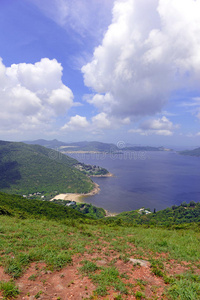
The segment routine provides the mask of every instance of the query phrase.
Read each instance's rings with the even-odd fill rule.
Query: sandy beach
[[[94,189],[90,192],[86,194],[71,193],[61,194],[60,194],[51,199],[50,201],[53,201],[54,199],[59,200],[57,199],[66,200],[73,201],[81,203],[85,202],[83,200],[83,198],[90,196],[92,196],[99,193],[100,191],[99,185],[95,183],[93,184],[95,185]]]

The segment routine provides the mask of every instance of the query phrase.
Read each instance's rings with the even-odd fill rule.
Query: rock
[[[134,259],[130,258],[129,260],[134,264],[140,264],[140,266],[145,267],[149,267],[151,264],[147,261],[139,259]]]
[[[106,265],[108,263],[104,260],[100,260],[96,261],[97,265]]]

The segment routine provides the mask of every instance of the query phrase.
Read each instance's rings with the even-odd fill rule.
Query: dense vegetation
[[[103,208],[99,208],[94,206],[90,204],[84,203],[72,202],[69,200],[63,200],[55,199],[51,202],[64,206],[65,206],[69,205],[70,207],[71,208],[76,210],[87,216],[92,218],[97,219],[105,217],[106,213],[104,209]]]
[[[195,156],[199,157],[200,155],[200,148],[195,148],[197,149],[191,150],[180,151],[179,153],[183,155]]]
[[[75,219],[86,218],[85,215],[69,207],[57,205],[53,203],[48,201],[34,200],[29,200],[17,195],[11,195],[0,192],[0,214],[4,215],[17,216],[24,219],[30,217],[39,218],[43,218],[56,220]]]
[[[188,205],[185,201],[179,206],[174,205],[170,208],[166,208],[166,209],[160,211],[147,214],[145,212],[141,212],[141,213],[137,210],[135,211],[125,212],[118,214],[115,218],[115,219],[122,220],[125,222],[136,224],[160,225],[166,226],[183,224],[184,223],[200,223],[200,203],[196,203],[192,200]]]
[[[59,193],[71,192],[86,193],[92,190],[93,186],[93,182],[86,176],[74,167],[79,161],[62,154],[59,152],[37,145],[29,145],[22,143],[0,141],[0,190],[5,192],[19,194],[26,194],[39,192],[44,194],[56,191]]]
[[[108,299],[126,299],[131,294],[137,299],[144,299],[146,295],[152,294],[147,299],[157,299],[159,290],[163,290],[160,299],[200,300],[200,288],[199,263],[200,251],[199,228],[197,223],[193,225],[174,227],[165,226],[165,210],[154,214],[160,216],[159,226],[151,224],[151,226],[131,224],[117,218],[101,220],[93,220],[76,211],[71,208],[43,201],[22,199],[24,197],[0,193],[0,264],[13,279],[13,281],[0,281],[0,289],[6,299],[10,299],[20,293],[17,279],[21,277],[31,263],[35,262],[36,264],[32,274],[28,279],[30,283],[40,277],[43,283],[41,290],[35,289],[35,294],[30,294],[28,285],[26,290],[33,299],[38,298],[47,292],[45,281],[50,271],[58,270],[53,276],[59,275],[69,290],[71,285],[77,287],[75,282],[67,282],[68,279],[61,270],[73,263],[77,279],[78,273],[81,281],[85,278],[89,278],[94,287],[92,292],[84,299],[100,299],[108,294]],[[132,264],[128,261],[130,257],[146,260],[150,263],[150,268],[144,268],[147,273],[146,277],[140,277],[141,268],[139,263]],[[178,219],[186,219],[181,207],[186,211],[184,204],[180,207],[173,207]],[[192,202],[187,206],[191,214],[199,209],[199,205]],[[46,265],[39,271],[39,265],[42,261]],[[149,217],[149,215],[140,215],[140,218]],[[63,299],[57,293],[57,299]],[[152,282],[157,282],[158,286],[153,285]],[[191,221],[196,220],[194,214]],[[18,299],[22,299],[21,293]],[[97,263],[102,262],[103,266]],[[111,292],[113,296],[109,297]],[[66,268],[67,277],[68,272]]]
[[[83,173],[89,176],[96,176],[105,175],[109,174],[108,170],[104,168],[94,165],[90,165],[82,163],[77,163],[79,164],[75,165],[76,168]]]

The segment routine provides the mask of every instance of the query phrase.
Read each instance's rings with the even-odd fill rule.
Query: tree
[[[197,204],[193,201],[190,201],[189,206],[191,207],[195,207],[196,205]]]

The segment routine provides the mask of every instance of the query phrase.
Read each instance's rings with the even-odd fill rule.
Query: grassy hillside
[[[39,192],[48,193],[53,191],[62,192],[69,192],[88,193],[93,187],[93,183],[89,178],[73,167],[78,161],[56,151],[37,145],[29,145],[22,143],[0,141],[0,190],[5,192],[19,194],[25,194]]]
[[[109,220],[108,224],[102,221],[89,219],[78,213],[52,203],[48,207],[44,202],[30,201],[18,196],[0,194],[0,297],[3,296],[7,299],[12,299],[15,295],[18,299],[55,299],[63,300],[67,298],[76,299],[163,299],[200,300],[200,276],[199,272],[200,242],[198,225],[188,226],[186,230],[179,226],[178,230],[164,227],[137,225],[126,225],[116,220]]]
[[[191,150],[180,151],[179,153],[183,155],[195,156],[199,157],[200,155],[200,148],[195,148],[197,149]]]

